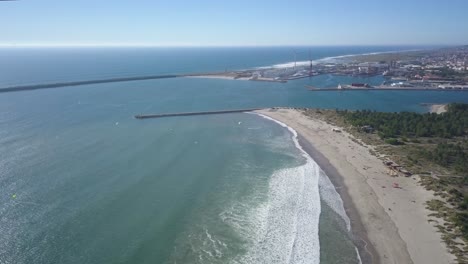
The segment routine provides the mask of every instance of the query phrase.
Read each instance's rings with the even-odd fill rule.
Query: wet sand
[[[373,148],[364,144],[345,131],[332,133],[333,125],[306,116],[297,110],[285,109],[265,109],[258,112],[282,122],[296,130],[300,136],[300,144],[322,168],[332,181],[343,200],[347,213],[351,220],[353,234],[362,259],[364,263],[452,263],[454,258],[448,251],[442,241],[440,234],[434,226],[428,222],[430,213],[425,207],[426,202],[434,197],[432,192],[426,190],[418,184],[417,176],[391,178],[381,160],[368,151]],[[392,188],[393,183],[397,183],[402,188]]]

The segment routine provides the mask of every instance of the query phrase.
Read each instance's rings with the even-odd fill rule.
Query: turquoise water
[[[238,114],[146,120],[134,120],[134,114],[250,107],[285,106],[362,109],[368,108],[386,111],[425,111],[418,103],[468,101],[466,93],[416,92],[382,92],[314,93],[306,90],[303,85],[327,86],[354,80],[346,77],[321,76],[282,84],[241,81],[192,79],[186,78],[95,85],[0,94],[0,263],[287,263],[359,263],[339,198],[322,171],[297,148],[291,131],[271,121],[252,114]],[[4,85],[63,80],[79,80],[84,78],[133,74],[214,70],[230,61],[235,68],[254,67],[286,62],[290,56],[288,48],[248,49],[220,50],[185,50],[185,61],[170,55],[175,51],[154,50],[4,50],[0,50],[0,83]],[[383,47],[317,49],[314,56],[323,57],[362,52],[383,51]],[[358,81],[381,83],[382,78],[376,77]],[[151,58],[161,58],[165,53],[167,60],[162,62]],[[264,54],[256,61],[251,54]]]

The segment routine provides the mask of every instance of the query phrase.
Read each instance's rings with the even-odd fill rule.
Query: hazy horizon
[[[465,12],[468,8],[468,1],[456,0],[442,5],[436,0],[417,0],[409,2],[401,0],[389,1],[379,1],[365,0],[355,3],[334,0],[328,1],[318,1],[297,0],[291,3],[282,1],[258,1],[254,3],[244,0],[233,2],[219,2],[212,0],[204,0],[196,3],[179,1],[162,2],[142,1],[136,3],[119,1],[110,3],[102,1],[97,2],[88,0],[69,2],[54,0],[37,1],[0,1],[0,32],[0,46],[155,46],[160,47],[175,46],[179,47],[208,46],[212,47],[267,46],[424,46],[455,46],[468,44],[468,35],[464,34],[468,20]]]
[[[308,45],[304,44],[298,45],[277,44],[265,45],[192,45],[168,45],[146,44],[132,44],[110,43],[106,43],[102,44],[98,43],[91,44],[75,43],[37,44],[39,43],[24,44],[10,44],[0,43],[0,48],[38,48],[42,47],[47,48],[55,47],[62,48],[97,48],[101,47],[122,48],[280,48],[289,47],[296,48],[319,47],[400,47],[398,48],[405,47],[425,48],[448,47],[467,46],[468,44],[426,44],[352,44],[348,45],[344,44],[332,44]]]

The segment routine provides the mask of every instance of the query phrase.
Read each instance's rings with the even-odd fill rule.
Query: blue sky
[[[146,45],[169,46],[250,46],[293,45],[449,45],[468,44],[468,0],[388,0],[384,1],[376,0],[285,0],[281,1],[245,0],[226,1],[218,0],[174,0],[166,1],[152,0],[127,1],[83,0],[70,1],[64,0],[21,0],[9,2],[0,1],[0,45]]]

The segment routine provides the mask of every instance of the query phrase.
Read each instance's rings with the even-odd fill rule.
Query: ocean
[[[294,131],[272,120],[253,114],[236,114],[141,120],[132,118],[137,114],[281,106],[359,109],[371,109],[383,111],[426,111],[421,103],[468,102],[466,93],[432,92],[397,92],[311,93],[303,85],[323,87],[352,82],[382,83],[382,77],[362,78],[324,75],[283,83],[271,83],[214,79],[182,78],[99,84],[0,94],[0,263],[359,263],[349,223],[341,200],[327,176],[299,145]],[[308,60],[308,47],[278,47],[266,48],[0,48],[0,88],[17,85],[131,76],[217,71],[263,67],[291,62],[295,51],[299,60]],[[311,47],[311,55],[315,59],[354,54],[410,49],[415,47]]]

